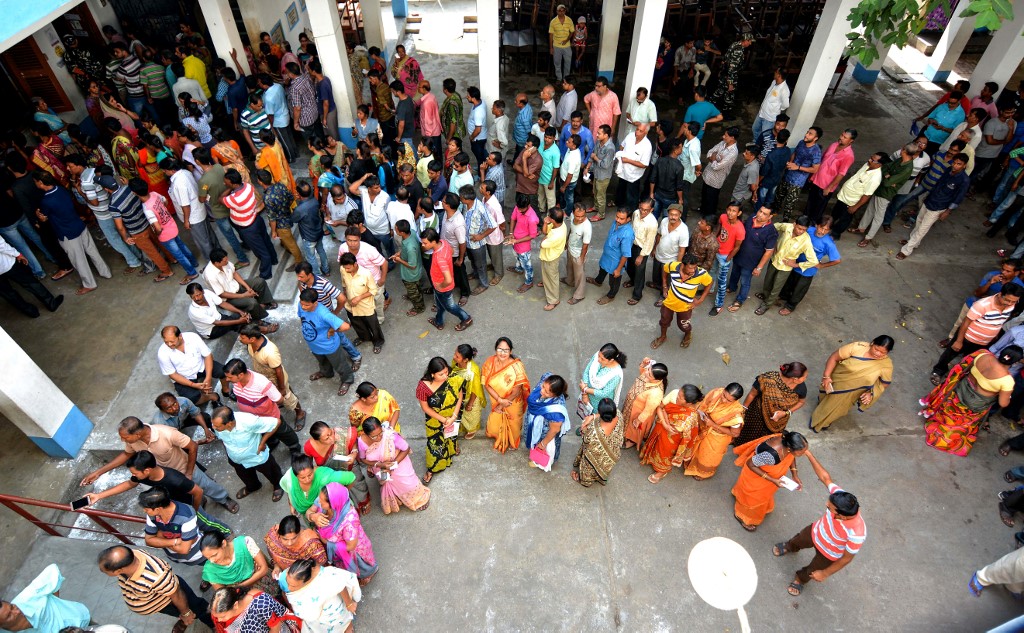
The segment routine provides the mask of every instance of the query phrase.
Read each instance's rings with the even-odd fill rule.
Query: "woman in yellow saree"
[[[813,431],[818,432],[828,428],[833,422],[845,416],[855,404],[859,411],[865,411],[876,402],[891,382],[893,367],[889,354],[895,344],[891,336],[882,335],[869,342],[854,342],[841,347],[829,356],[823,373],[818,403],[812,415],[810,426]]]
[[[530,391],[530,386],[524,365],[521,360],[512,354],[513,345],[508,337],[500,337],[495,344],[495,354],[487,359],[482,368],[482,383],[491,398],[492,408],[485,427],[487,436],[495,439],[493,450],[503,453],[510,449],[517,450],[521,439],[523,420],[526,409],[526,399]]]
[[[789,471],[792,480],[802,486],[794,460],[808,452],[807,441],[800,433],[785,431],[781,433],[756,439],[735,448],[734,453],[738,456],[734,464],[742,468],[738,479],[732,490],[735,499],[734,516],[745,530],[753,532],[774,508],[774,495],[783,485],[782,477]]]
[[[375,417],[386,427],[401,433],[399,421],[400,407],[394,397],[387,391],[376,387],[373,383],[363,381],[356,389],[357,399],[352,403],[349,413],[350,426],[357,427],[368,417]]]
[[[652,483],[659,483],[670,471],[672,466],[685,467],[692,459],[694,446],[699,435],[699,424],[698,405],[704,397],[699,388],[691,384],[684,384],[681,388],[671,392],[664,397],[656,415],[656,421],[646,442],[640,451],[640,464],[650,465],[655,472],[647,478]]]
[[[466,401],[462,411],[461,428],[467,440],[473,439],[480,428],[481,424],[482,411],[486,403],[481,377],[481,369],[473,359],[478,351],[469,344],[459,344],[456,349],[451,365],[452,374],[463,379],[465,386],[465,395]]]
[[[731,383],[723,388],[716,388],[709,392],[698,408],[700,419],[700,433],[694,448],[693,458],[684,471],[685,475],[694,477],[698,481],[709,478],[714,475],[733,438],[738,436],[743,423],[743,406],[740,400],[743,396],[743,387],[737,383]]]

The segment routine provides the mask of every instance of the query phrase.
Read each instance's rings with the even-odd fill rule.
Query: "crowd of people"
[[[622,106],[607,77],[580,99],[568,47],[586,40],[585,21],[574,26],[561,6],[549,32],[562,95],[551,84],[540,90],[537,116],[526,93],[485,105],[476,86],[464,88],[468,110],[453,78],[443,79],[441,104],[418,62],[400,45],[391,64],[375,48],[348,51],[358,108],[353,153],[339,143],[333,90],[307,37],[296,52],[265,35],[242,64],[231,50],[232,69],[185,24],[174,51],[157,52],[130,36],[112,33],[109,65],[70,40],[68,67],[86,93],[96,137],[65,123],[37,99],[34,149],[12,137],[2,143],[13,206],[0,232],[0,294],[30,317],[39,315],[9,284],[19,283],[51,311],[61,304],[37,279],[46,275],[29,244],[58,266],[53,281],[77,271],[85,295],[111,274],[89,231],[93,223],[133,273],[164,281],[180,263],[190,326],[166,325],[156,359],[172,390],[157,396],[151,422],[129,415],[118,428],[124,451],[81,481],[87,486],[121,465],[131,473],[129,482],[88,495],[89,503],[148,484],[138,501],[147,516],[146,543],[175,563],[203,566],[205,601],[153,553],[120,545],[100,556],[99,570],[117,578],[132,611],[176,615],[181,630],[197,618],[220,630],[268,631],[299,618],[314,631],[347,631],[365,586],[380,567],[359,517],[371,511],[370,479],[377,481],[383,513],[429,508],[433,478],[453,466],[464,442],[483,431],[499,453],[524,449],[529,466],[550,473],[573,426],[581,442],[569,475],[584,487],[606,483],[625,450],[634,449],[656,485],[675,468],[697,481],[715,476],[731,445],[739,468],[733,515],[745,531],[756,531],[773,509],[776,490],[802,488],[796,462],[804,456],[830,495],[824,516],[772,550],[776,557],[813,547],[815,558],[797,572],[787,591],[798,596],[810,580],[821,582],[852,561],[867,536],[857,497],[839,487],[812,453],[807,437],[789,428],[793,413],[807,405],[809,368],[796,360],[758,375],[748,389],[737,381],[706,391],[685,382],[669,387],[669,366],[646,357],[623,395],[625,354],[609,342],[586,361],[578,386],[551,372],[531,379],[506,336],[481,365],[470,342],[428,361],[414,389],[427,432],[422,469],[401,432],[399,401],[382,387],[355,378],[367,349],[379,355],[395,318],[386,278],[398,268],[411,318],[435,308],[427,323],[442,331],[449,313],[459,333],[474,325],[466,304],[512,273],[521,294],[540,286],[549,312],[561,305],[561,283],[571,288],[570,306],[585,300],[587,284],[603,287],[596,304],[608,305],[624,287],[633,307],[652,289],[660,329],[649,348],[664,346],[674,320],[684,349],[693,343],[693,309],[709,301],[708,317],[740,312],[753,291],[757,315],[792,315],[821,271],[842,262],[837,243],[850,232],[867,248],[915,198],[922,201],[896,260],[912,256],[935,221],[944,221],[966,200],[991,192],[990,235],[1007,226],[1016,239],[1024,199],[1016,199],[1024,166],[1023,83],[1016,93],[989,84],[972,100],[963,81],[918,119],[926,126],[912,141],[873,154],[855,171],[855,128],[824,144],[822,129],[789,130],[787,76],[775,68],[749,135],[732,121],[748,35],[719,50],[711,40],[662,45],[659,55],[673,63]],[[966,456],[993,410],[1019,422],[1024,386],[1020,373],[1024,327],[1014,318],[1024,285],[1024,241],[968,297],[931,373],[935,389],[920,401],[928,446]],[[308,381],[337,379],[339,397],[356,388],[347,426],[315,421],[301,440],[308,416],[291,386],[270,314],[278,307],[268,287],[279,259],[275,240],[292,255],[301,332],[318,367]],[[827,356],[808,427],[820,433],[851,411],[871,408],[893,380],[891,336],[845,344]],[[290,506],[261,539],[239,534],[202,507],[208,498],[232,515],[265,484]],[[198,446],[217,439],[243,486],[233,496],[198,465]],[[244,345],[247,356],[216,361],[206,341],[231,334]],[[657,95],[692,101],[678,125],[658,117]],[[48,569],[32,586],[47,605],[61,599],[38,593],[59,584],[59,571]],[[1009,526],[1022,496],[1021,488],[1000,498],[1000,515]],[[293,174],[300,139],[311,155],[308,178]],[[970,583],[974,592],[1005,577],[986,567]],[[613,220],[599,252],[591,243],[609,208]],[[706,152],[701,142],[710,125],[731,122]],[[9,623],[26,614],[18,599],[8,605]],[[284,469],[273,454],[280,443],[291,453]],[[258,276],[242,276],[251,255],[258,259]],[[725,202],[720,193],[735,170],[739,175]],[[588,255],[597,251],[597,273],[587,276]],[[1021,450],[1024,439],[1014,438],[999,450]],[[199,253],[181,239],[180,222]]]

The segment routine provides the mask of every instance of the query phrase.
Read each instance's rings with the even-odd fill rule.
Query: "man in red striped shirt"
[[[800,595],[804,585],[811,580],[822,582],[849,564],[860,550],[866,538],[866,525],[859,511],[859,503],[856,497],[833,483],[829,474],[808,450],[806,455],[819,479],[830,491],[824,515],[812,524],[807,526],[787,542],[775,544],[772,552],[776,557],[813,547],[816,553],[810,563],[796,572],[794,580],[789,585],[788,592],[794,596]]]
[[[224,366],[225,380],[232,384],[233,395],[239,406],[240,411],[263,417],[272,417],[281,419],[281,412],[279,406],[283,401],[283,397],[279,389],[264,376],[248,369],[244,361],[236,358],[228,361]],[[268,445],[272,451],[278,442],[284,442],[293,456],[304,454],[295,430],[303,429],[305,414],[301,419],[296,419],[294,429],[283,421],[270,439]]]
[[[229,210],[231,222],[238,231],[243,241],[260,260],[259,276],[266,281],[272,278],[273,268],[278,262],[276,251],[270,237],[265,222],[260,214],[264,204],[257,198],[255,190],[251,184],[244,183],[238,171],[234,169],[227,169],[224,178],[226,188],[220,200]]]
[[[995,342],[1001,334],[1001,327],[1010,317],[1020,298],[1024,288],[1016,284],[1005,284],[999,293],[976,301],[972,304],[958,330],[956,336],[945,349],[932,369],[931,383],[938,386],[948,372],[950,362],[959,356],[966,356]]]

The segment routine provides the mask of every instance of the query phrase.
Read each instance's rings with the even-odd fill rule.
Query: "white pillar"
[[[1012,22],[1003,24],[993,35],[989,44],[971,76],[973,86],[972,92],[979,93],[984,81],[993,81],[999,84],[1000,88],[1009,88],[1013,90],[1017,86],[1008,86],[1009,81],[1024,58],[1024,38],[1022,34],[1024,30],[1024,7],[1017,6],[1015,13],[1015,18]]]
[[[945,82],[961,55],[975,28],[975,17],[960,17],[961,7],[958,7],[942,35],[927,63],[923,74],[931,81],[935,83]]]
[[[355,140],[351,134],[356,106],[349,63],[336,0],[307,0],[307,9],[312,29],[312,37],[316,46],[324,75],[331,80],[339,129],[329,131],[336,138],[350,146],[354,146]]]
[[[213,47],[219,57],[230,60],[230,50],[235,49],[244,70],[246,68],[244,47],[242,39],[236,27],[228,0],[199,0],[199,4],[211,37]]]
[[[479,77],[479,84],[482,100],[488,111],[495,100],[499,99],[500,44],[499,39],[499,7],[498,0],[476,0],[478,21],[477,25]]]
[[[792,130],[792,139],[794,144],[802,137],[807,128],[813,126],[822,102],[839,61],[846,47],[847,41],[846,35],[851,29],[848,19],[849,11],[858,4],[860,0],[827,0],[791,98],[791,104],[787,112],[791,118],[788,129]]]
[[[643,87],[650,90],[658,54],[667,7],[667,0],[639,0],[634,27],[631,50],[632,56],[621,98],[623,111],[635,94],[638,88]],[[623,138],[630,126],[623,123],[620,127],[619,139]],[[625,122],[624,116],[619,120]]]
[[[899,50],[896,46],[892,46],[883,49],[879,57],[868,66],[863,66],[857,58],[851,59],[851,63],[853,67],[852,75],[854,79],[863,84],[870,85],[875,83],[885,62],[894,51]]]
[[[385,40],[382,32],[381,11],[381,0],[360,0],[359,5],[360,5],[365,39],[367,48],[376,46],[384,50],[385,46]]]
[[[31,439],[44,452],[53,457],[72,458],[76,456],[93,428],[93,423],[67,397],[4,330],[0,327],[0,358],[4,359],[5,375],[12,378],[0,382],[0,412]]]
[[[623,0],[604,0],[603,5],[597,64],[597,76],[603,76],[611,82],[614,75],[618,43],[622,18]],[[545,28],[545,39],[547,37]]]

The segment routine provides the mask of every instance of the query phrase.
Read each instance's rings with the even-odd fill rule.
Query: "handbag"
[[[530,460],[542,467],[547,467],[550,461],[551,457],[547,452],[535,447],[530,450],[529,455]]]

